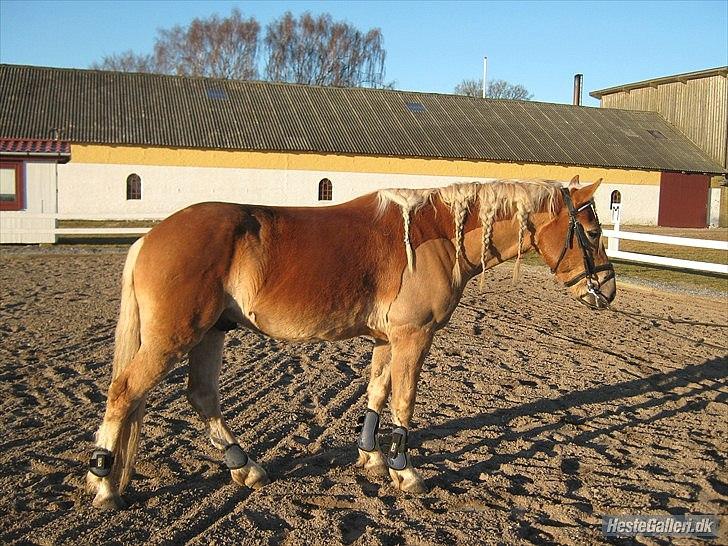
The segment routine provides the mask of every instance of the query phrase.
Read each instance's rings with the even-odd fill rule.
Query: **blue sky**
[[[289,9],[295,14],[329,12],[337,19],[345,19],[364,31],[375,26],[382,29],[387,53],[387,79],[400,89],[448,93],[464,78],[482,76],[482,56],[488,55],[488,77],[523,84],[539,101],[570,102],[574,73],[584,73],[584,104],[599,105],[587,95],[589,91],[629,82],[719,66],[728,65],[728,0],[705,1],[617,2],[517,2],[416,2],[334,2],[112,1],[20,1],[0,0],[0,62],[6,63],[85,68],[102,56],[130,49],[140,52],[151,52],[157,28],[165,28],[215,13],[226,16],[235,5],[247,16],[254,16],[263,26]]]

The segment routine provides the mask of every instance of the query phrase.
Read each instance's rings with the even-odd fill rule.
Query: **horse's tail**
[[[129,365],[139,350],[141,343],[139,309],[135,291],[133,271],[136,261],[143,244],[143,237],[132,245],[127,256],[122,275],[122,283],[120,312],[115,334],[115,346],[112,373],[112,382]],[[114,465],[114,473],[118,476],[111,476],[112,480],[118,480],[119,491],[123,492],[131,477],[138,447],[141,425],[145,410],[146,398],[143,398],[122,423],[118,441],[113,455],[121,464]]]
[[[140,344],[140,326],[139,311],[134,286],[133,272],[139,252],[143,244],[143,237],[132,245],[127,255],[122,276],[122,283],[120,312],[115,334],[115,345],[112,374],[113,381],[131,361],[139,350]]]

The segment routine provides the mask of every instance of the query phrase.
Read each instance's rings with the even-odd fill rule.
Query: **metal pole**
[[[575,74],[574,78],[573,101],[573,105],[577,106],[581,106],[582,96],[583,74]]]
[[[482,98],[486,98],[487,78],[487,56],[485,56],[483,62],[483,72],[482,93]]]

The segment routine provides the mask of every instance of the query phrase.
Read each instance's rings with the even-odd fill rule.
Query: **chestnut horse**
[[[116,331],[113,371],[103,423],[97,433],[87,481],[97,507],[123,507],[121,494],[131,478],[147,395],[180,360],[189,355],[188,399],[205,423],[213,445],[222,451],[234,482],[256,488],[269,482],[265,471],[245,453],[223,419],[219,402],[219,377],[225,331],[235,327],[248,328],[282,340],[340,340],[362,335],[374,338],[368,401],[358,441],[360,468],[390,476],[398,490],[421,493],[425,486],[407,454],[407,440],[421,367],[436,331],[447,324],[461,297],[466,283],[481,272],[534,248],[579,301],[593,308],[605,308],[617,293],[614,275],[600,240],[600,227],[592,202],[598,183],[581,187],[576,177],[567,188],[559,182],[499,180],[423,190],[404,189],[384,190],[339,205],[321,208],[273,207],[218,203],[196,204],[169,216],[130,248],[123,271],[120,316]],[[391,392],[391,417],[395,427],[389,454],[380,453],[378,437],[379,417]]]

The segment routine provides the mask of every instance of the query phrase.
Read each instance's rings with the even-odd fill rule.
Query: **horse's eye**
[[[587,232],[589,237],[592,239],[597,239],[599,238],[601,234],[601,230],[599,229],[595,229],[597,230],[591,230]]]

